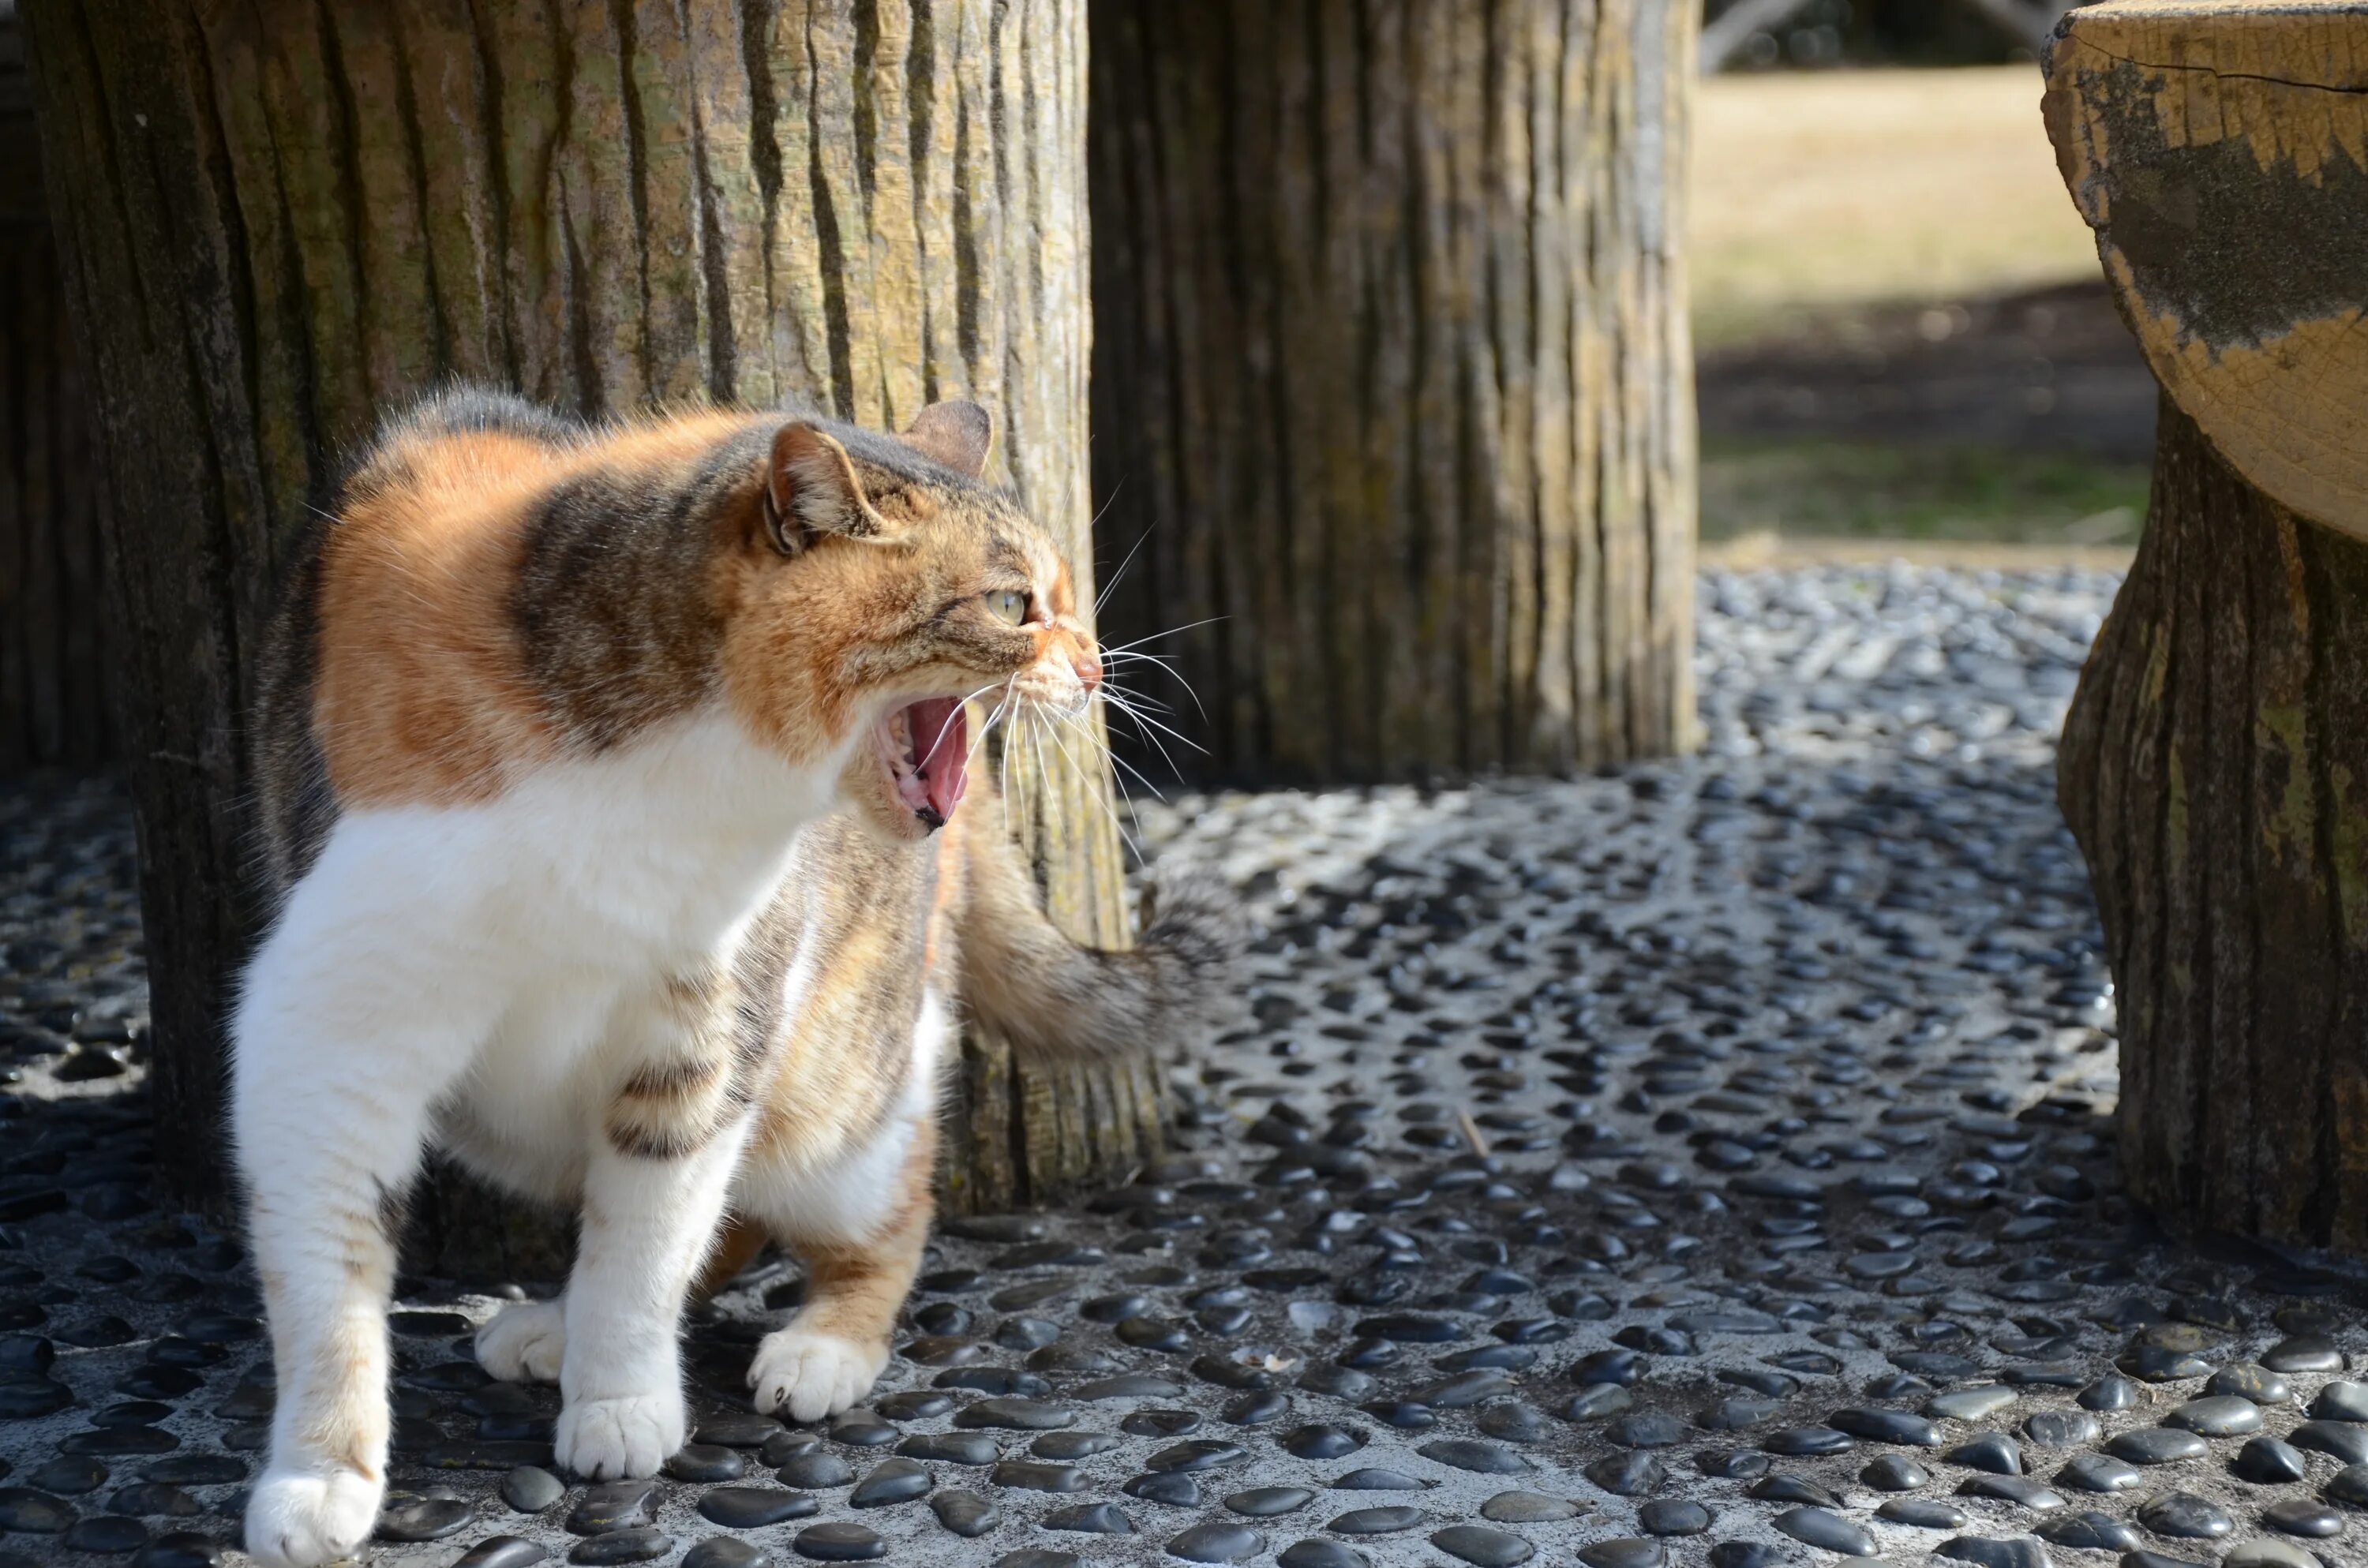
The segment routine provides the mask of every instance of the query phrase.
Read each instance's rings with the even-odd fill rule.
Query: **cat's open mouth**
[[[931,830],[943,825],[952,815],[965,790],[969,741],[966,708],[959,699],[936,699],[916,701],[892,713],[882,727],[880,744],[892,786],[900,801]]]

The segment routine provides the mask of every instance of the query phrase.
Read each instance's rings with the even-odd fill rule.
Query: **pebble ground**
[[[384,1564],[913,1562],[1058,1568],[1076,1562],[1758,1567],[1849,1561],[2138,1568],[2368,1563],[2368,1282],[2326,1263],[2166,1239],[2118,1191],[2112,1150],[2116,1064],[2111,996],[2080,865],[2053,803],[2053,738],[2112,576],[1834,568],[1704,577],[1700,595],[1701,756],[1565,782],[1177,799],[1134,814],[1144,858],[1224,876],[1259,918],[1238,1028],[1173,1068],[1183,1132],[1175,1158],[1074,1211],[951,1222],[936,1244],[890,1369],[869,1405],[814,1430],[747,1415],[740,1381],[752,1344],[798,1301],[794,1268],[760,1265],[690,1326],[698,1437],[660,1482],[587,1488],[548,1473],[552,1391],[487,1384],[468,1335],[501,1301],[493,1282],[404,1281],[396,1328],[397,1489],[370,1557]],[[0,1109],[0,1566],[236,1562],[237,1514],[272,1400],[255,1292],[236,1238],[155,1206],[147,1172],[143,994],[127,812],[110,788],[40,781],[0,791],[0,1045],[14,1090]]]

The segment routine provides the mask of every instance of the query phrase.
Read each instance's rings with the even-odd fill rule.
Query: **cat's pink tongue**
[[[940,821],[950,820],[965,791],[968,745],[966,710],[959,699],[928,699],[911,704],[906,712],[913,740],[913,753],[929,805]]]

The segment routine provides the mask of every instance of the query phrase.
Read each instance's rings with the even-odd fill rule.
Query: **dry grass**
[[[1713,77],[1700,85],[1690,222],[1695,328],[1705,346],[1759,336],[1789,312],[1882,303],[1938,301],[2095,277],[2094,245],[2062,187],[2040,119],[2041,75],[2032,66],[1933,71],[1884,70]]]

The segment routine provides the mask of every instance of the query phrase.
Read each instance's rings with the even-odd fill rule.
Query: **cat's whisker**
[[[1102,756],[1117,769],[1132,776],[1163,803],[1167,801],[1164,793],[1145,776],[1110,748],[1105,741],[1086,728],[1079,719],[1064,718],[1064,722],[1082,736],[1091,747],[1099,749]]]
[[[1140,861],[1143,858],[1141,848],[1111,806],[1099,790],[1089,790],[1088,794],[1110,818],[1122,841]],[[1062,741],[1057,730],[1046,730],[1059,753],[1073,769],[1085,772]]]
[[[1130,642],[1101,649],[1103,656],[1130,651],[1144,643],[1216,623],[1231,618],[1227,616],[1215,616],[1148,635]]]
[[[1179,779],[1182,776],[1182,770],[1156,735],[1144,730],[1140,721],[1135,715],[1121,709],[1121,712],[1136,726],[1138,733],[1150,742],[1159,753],[1163,761]],[[1112,762],[1120,761],[1113,750],[1110,754]]]
[[[1138,723],[1149,725],[1201,755],[1209,755],[1206,748],[1169,726],[1148,715],[1138,711],[1125,697],[1115,695],[1106,695],[1105,699],[1117,710],[1124,713]]]
[[[1175,667],[1168,657],[1121,648],[1101,651],[1101,656],[1106,665],[1113,662],[1123,663],[1136,661],[1151,664],[1159,668],[1191,698],[1203,721],[1207,721],[1207,710],[1194,687]]]
[[[1121,579],[1150,536],[1147,528],[1130,549],[1117,570],[1100,590],[1094,602],[1092,613],[1097,619],[1110,594]],[[1096,516],[1095,522],[1115,502],[1116,490]]]

